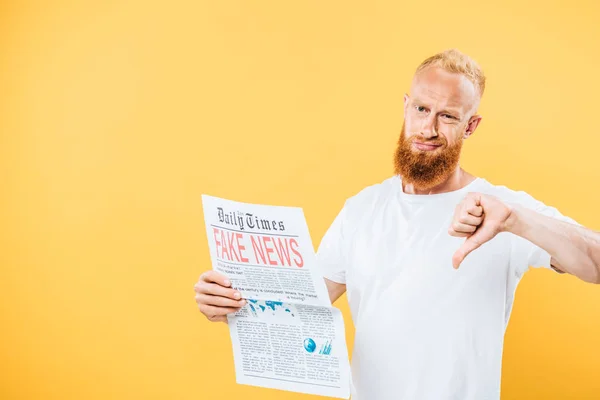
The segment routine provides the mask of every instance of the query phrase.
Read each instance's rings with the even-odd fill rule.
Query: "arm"
[[[496,236],[499,232],[509,232],[522,237],[548,252],[551,256],[551,264],[555,269],[572,274],[587,282],[600,284],[600,233],[541,214],[519,205],[509,206],[496,197],[479,193],[469,193],[463,201],[457,206],[452,224],[449,230],[450,235],[460,237],[466,237],[464,244],[457,250],[453,257],[453,264],[456,269],[468,254]]]
[[[332,304],[340,297],[346,292],[346,285],[332,281],[326,278],[324,278],[325,283],[329,294],[330,299]]]
[[[515,234],[526,239],[547,251],[551,256],[551,264],[555,269],[572,274],[584,281],[592,283],[600,284],[600,233],[595,231],[540,214],[520,206],[514,206],[511,211],[505,225],[505,231]]]

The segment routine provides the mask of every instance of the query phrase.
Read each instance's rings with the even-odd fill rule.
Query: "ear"
[[[404,112],[405,116],[407,115],[407,111],[408,105],[410,98],[408,94],[404,94],[403,99],[404,97]]]
[[[466,139],[473,134],[478,126],[482,119],[482,116],[478,115],[473,115],[469,120],[465,129],[464,136],[465,140]]]

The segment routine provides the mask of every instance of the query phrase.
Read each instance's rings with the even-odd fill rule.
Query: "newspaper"
[[[314,250],[302,209],[295,207],[270,206],[244,203],[203,195],[203,209],[213,269],[227,276],[236,289],[248,303],[236,313],[228,315],[228,323],[232,342],[237,383],[303,393],[349,399],[350,394],[350,371],[342,313],[336,308],[332,307],[323,278],[317,270]]]

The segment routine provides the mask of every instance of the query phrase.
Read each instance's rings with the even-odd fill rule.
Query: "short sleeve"
[[[562,272],[554,269],[550,266],[551,255],[546,251],[528,240],[516,235],[512,235],[513,239],[511,250],[511,262],[516,274],[520,277],[528,270],[530,266],[534,268],[547,268],[562,274]],[[581,226],[578,222],[571,218],[562,214],[557,208],[545,204],[529,196],[529,200],[522,205],[543,215],[576,225]]]
[[[347,264],[346,259],[344,229],[347,210],[347,202],[338,214],[326,232],[321,241],[316,255],[317,265],[323,277],[335,282],[345,284],[346,280],[346,276],[345,272]]]

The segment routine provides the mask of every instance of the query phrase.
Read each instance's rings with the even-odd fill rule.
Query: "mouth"
[[[433,151],[442,146],[441,144],[429,144],[416,141],[412,143],[412,146],[417,149],[423,151]]]

